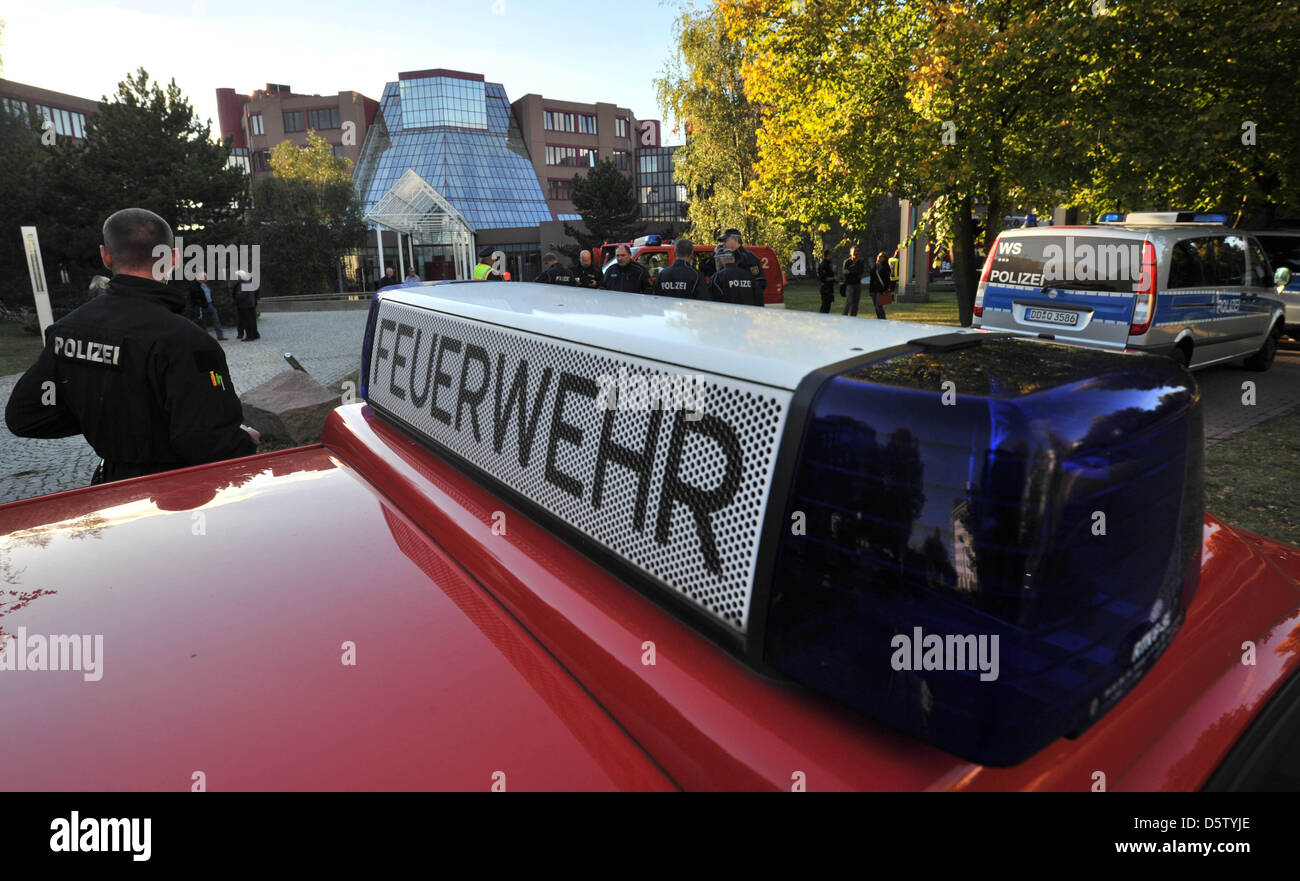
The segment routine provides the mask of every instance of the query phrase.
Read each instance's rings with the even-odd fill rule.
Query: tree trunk
[[[953,277],[961,327],[967,327],[972,324],[975,293],[978,281],[974,245],[974,226],[971,215],[973,200],[971,196],[965,196],[956,203],[956,216],[953,220],[954,237],[953,250]]]

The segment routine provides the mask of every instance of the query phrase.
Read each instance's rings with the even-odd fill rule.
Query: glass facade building
[[[531,227],[553,219],[543,189],[512,116],[504,88],[500,84],[485,82],[481,76],[448,71],[424,71],[399,74],[399,81],[387,83],[380,105],[380,113],[366,138],[354,180],[365,210],[369,212],[409,167],[459,210],[477,230]]]
[[[677,146],[660,146],[656,147],[642,147],[637,150],[637,160],[636,181],[642,221],[679,222],[686,220],[687,200],[686,188],[675,180],[673,172],[673,156]]]

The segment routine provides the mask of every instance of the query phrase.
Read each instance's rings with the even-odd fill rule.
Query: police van
[[[1300,229],[1257,230],[1252,233],[1265,251],[1274,269],[1275,296],[1285,306],[1284,329],[1293,339],[1300,340]]]
[[[1183,212],[1154,212],[1105,217],[1106,222],[1090,226],[1026,228],[1001,232],[986,259],[975,299],[974,326],[1090,347],[1164,354],[1194,369],[1242,358],[1247,369],[1266,371],[1272,363],[1284,325],[1283,306],[1276,298],[1269,259],[1254,235],[1226,227],[1224,215]]]

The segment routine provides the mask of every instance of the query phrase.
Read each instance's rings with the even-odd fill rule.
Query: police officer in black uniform
[[[548,252],[543,259],[545,269],[534,279],[535,283],[553,284],[571,286],[575,284],[575,279],[571,269],[560,265],[558,256],[552,252]]]
[[[599,289],[602,285],[602,276],[599,268],[593,265],[591,252],[585,249],[580,251],[578,263],[569,268],[574,278],[575,286],[591,289]]]
[[[605,273],[603,287],[608,290],[632,293],[651,293],[651,280],[648,272],[644,266],[632,260],[630,250],[627,245],[619,245],[616,251],[616,263]]]
[[[166,253],[173,266],[177,258],[172,230],[160,216],[140,208],[118,210],[104,224],[100,259],[113,274],[105,292],[48,327],[40,359],[17,381],[4,413],[9,430],[20,437],[51,438],[82,434],[103,460],[91,482],[99,483],[255,453],[259,439],[257,431],[241,425],[242,410],[221,346],[185,316],[186,296],[157,278],[155,249]]]
[[[818,265],[817,273],[820,286],[821,305],[819,311],[824,314],[829,313],[834,301],[834,291],[836,280],[836,274],[832,259],[832,252],[826,249],[823,253],[823,259]]]
[[[709,290],[709,300],[742,305],[755,305],[760,307],[764,305],[761,293],[750,272],[736,263],[734,253],[725,248],[714,257],[718,270],[710,279]]]
[[[657,295],[699,300],[708,299],[707,283],[705,277],[692,266],[694,247],[691,241],[686,239],[678,239],[674,245],[675,261],[672,266],[663,269],[655,280],[653,292]]]
[[[720,236],[718,252],[725,250],[732,252],[735,265],[748,272],[758,292],[759,304],[763,303],[763,297],[766,285],[766,278],[760,261],[754,254],[743,247],[741,234],[738,229],[729,228]],[[706,275],[712,276],[719,267],[716,255],[705,267]]]

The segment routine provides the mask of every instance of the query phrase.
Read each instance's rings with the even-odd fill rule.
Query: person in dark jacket
[[[715,257],[706,263],[704,271],[707,276],[711,276],[720,268],[716,261],[717,254],[724,250],[732,252],[734,264],[749,273],[760,298],[764,296],[767,281],[760,260],[754,254],[743,247],[741,234],[738,229],[729,228],[721,235]]]
[[[45,345],[36,363],[17,381],[5,409],[8,428],[19,437],[52,438],[83,434],[102,461],[92,482],[99,483],[255,453],[259,438],[257,431],[241,425],[242,411],[221,346],[185,316],[186,295],[154,278],[155,249],[171,250],[173,266],[177,259],[172,230],[160,216],[142,209],[132,208],[116,212],[104,223],[101,259],[113,275],[104,294],[88,302],[47,328]]]
[[[869,291],[877,319],[886,319],[884,308],[878,301],[878,295],[888,292],[891,281],[891,275],[890,268],[884,252],[879,252],[870,272],[869,285]]]
[[[738,305],[750,305],[762,307],[764,303],[760,292],[751,272],[735,263],[735,255],[730,251],[725,249],[714,256],[715,264],[718,268],[709,281],[709,299],[718,302],[732,303]]]
[[[835,293],[836,275],[832,260],[832,254],[831,250],[825,250],[817,271],[820,284],[821,305],[819,312],[828,314],[833,304]]]
[[[630,249],[625,245],[619,245],[616,251],[616,263],[605,273],[603,287],[608,290],[632,293],[651,293],[651,280],[648,272],[644,266],[631,259]]]
[[[250,285],[251,277],[246,271],[241,270],[236,273],[236,279],[232,288],[232,296],[234,300],[237,312],[237,335],[240,340],[249,341],[260,339],[256,317],[257,295]]]
[[[377,285],[376,291],[389,286],[398,285],[402,283],[401,279],[397,276],[394,267],[390,266],[385,268],[385,273]]]
[[[574,275],[570,269],[561,265],[558,257],[554,252],[549,252],[543,257],[544,269],[534,280],[535,283],[554,284],[558,285],[571,286],[575,283]]]
[[[692,264],[694,249],[693,243],[687,239],[678,239],[674,244],[675,263],[660,272],[654,282],[653,294],[696,300],[708,299],[707,283],[703,274],[697,271]]]
[[[216,338],[224,341],[225,336],[212,294],[211,287],[208,283],[206,274],[200,273],[188,283],[188,287],[191,304],[197,308],[197,319],[200,327],[206,329],[210,323],[215,328]]]
[[[592,256],[590,250],[581,250],[578,263],[571,267],[571,272],[575,279],[575,284],[580,287],[591,289],[599,289],[602,284],[602,278],[599,268],[593,265]]]
[[[842,274],[846,300],[842,314],[854,316],[858,314],[862,277],[867,271],[863,261],[858,257],[858,249],[856,245],[851,247],[849,257],[844,261]]]

